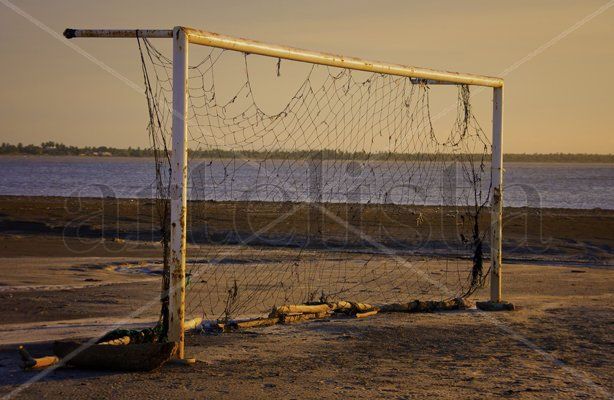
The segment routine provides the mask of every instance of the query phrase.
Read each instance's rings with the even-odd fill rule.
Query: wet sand
[[[305,203],[223,202],[196,202],[189,205],[188,244],[193,245],[210,243],[224,245],[247,241],[249,245],[300,246],[312,239],[320,247],[373,248],[368,239],[399,251],[421,255],[469,256],[467,245],[459,237],[470,238],[472,226],[463,209],[450,207],[340,204],[325,204],[326,212],[316,213]],[[78,198],[0,196],[0,256],[19,257],[24,255],[57,257],[66,256],[159,256],[160,231],[155,201],[140,199]],[[592,265],[614,265],[614,210],[590,210],[506,208],[504,212],[504,256],[507,262],[538,261],[550,263],[586,263]],[[488,228],[491,218],[485,210],[479,220],[480,232],[485,236],[485,255],[488,256]],[[368,238],[358,237],[357,231],[363,232]]]

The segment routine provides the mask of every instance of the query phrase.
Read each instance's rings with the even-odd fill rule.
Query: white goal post
[[[190,43],[276,58],[362,71],[407,77],[431,84],[456,84],[480,86],[493,88],[492,143],[491,173],[492,179],[491,220],[491,264],[490,301],[501,302],[502,216],[503,172],[502,163],[503,79],[494,77],[443,71],[366,60],[263,43],[251,40],[232,37],[206,31],[179,26],[171,30],[145,29],[66,29],[63,35],[67,38],[168,38],[173,40],[173,80],[172,155],[172,170],[170,196],[171,206],[169,322],[168,340],[179,343],[178,358],[184,358],[185,282],[186,278],[187,190],[188,165],[187,150],[187,122],[188,102],[187,91],[189,48]]]

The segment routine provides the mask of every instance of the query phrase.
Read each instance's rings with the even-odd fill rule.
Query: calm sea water
[[[327,201],[390,202],[406,204],[461,204],[474,195],[464,182],[464,170],[459,166],[442,165],[438,163],[388,164],[380,162],[325,162],[320,166],[301,161],[285,161],[249,162],[245,160],[200,160],[191,165],[190,197],[194,199],[212,199],[217,200],[234,199],[279,201],[283,200],[302,201],[315,197]],[[141,198],[152,197],[155,178],[153,159],[135,158],[46,157],[4,156],[0,158],[0,195],[67,196]],[[551,208],[614,209],[614,165],[595,164],[507,163],[505,167],[505,205],[517,207],[525,206]],[[483,184],[482,198],[488,195],[488,186]]]

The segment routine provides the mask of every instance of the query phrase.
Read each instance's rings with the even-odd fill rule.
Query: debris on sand
[[[24,346],[19,346],[18,350],[21,358],[21,368],[25,370],[42,369],[56,364],[59,362],[59,358],[56,356],[47,356],[39,358],[35,358],[31,356]]]

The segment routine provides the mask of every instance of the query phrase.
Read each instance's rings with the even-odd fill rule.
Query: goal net
[[[483,259],[489,237],[489,200],[492,193],[490,166],[491,144],[472,108],[469,85],[435,85],[426,80],[291,61],[211,47],[191,45],[188,73],[188,183],[186,284],[186,317],[223,320],[267,315],[273,307],[343,300],[373,304],[401,303],[416,300],[443,300],[469,296],[482,284],[489,268]],[[168,264],[168,209],[173,86],[173,58],[146,38],[138,38],[149,113],[149,135],[156,154],[157,190],[160,201],[160,219],[165,232],[165,264]],[[445,118],[431,110],[434,94],[441,104],[450,106],[451,116]]]

